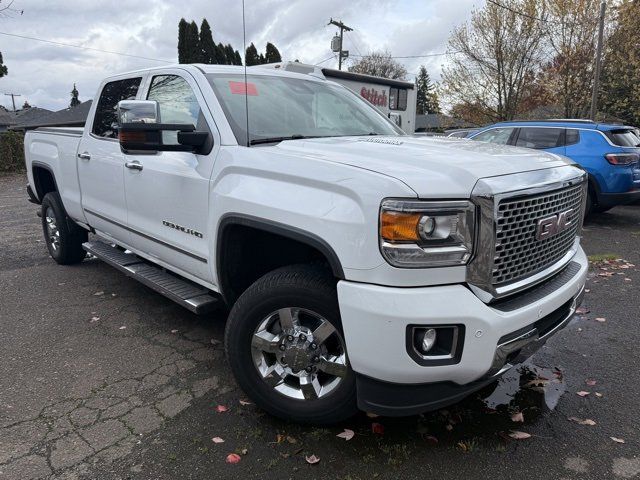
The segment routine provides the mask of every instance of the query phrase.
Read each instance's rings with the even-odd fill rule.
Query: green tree
[[[232,64],[241,66],[242,64],[242,60],[240,52],[237,50],[235,50],[234,55],[234,60]]]
[[[225,47],[225,53],[228,65],[234,65],[235,56],[235,52],[233,48],[229,43]]]
[[[70,92],[71,96],[70,107],[73,107],[72,108],[77,106],[81,103],[79,99],[79,93],[76,87],[76,85],[74,82],[72,91]]]
[[[248,66],[258,65],[260,63],[260,59],[255,45],[252,42],[249,47],[246,48],[245,59],[245,65]]]
[[[188,22],[182,17],[178,25],[178,62],[181,64],[188,63],[188,55],[187,38]]]
[[[201,24],[199,38],[199,42],[201,50],[202,60],[201,58],[202,63],[211,64],[218,64],[218,54],[216,45],[213,40],[211,28],[207,20],[203,19]]]
[[[1,78],[8,74],[8,68],[3,63],[3,59],[1,51],[0,53],[0,78]]]
[[[622,119],[629,124],[640,125],[640,54],[636,47],[640,41],[640,3],[636,0],[625,0],[615,9],[616,19],[616,24],[606,47],[603,65],[602,86],[599,98],[601,110],[607,114]]]
[[[199,36],[198,27],[194,20],[188,25],[187,32],[187,57],[189,61],[184,63],[199,63],[203,61],[202,54],[202,50],[200,44],[200,40]]]
[[[416,107],[416,114],[441,113],[437,94],[435,90],[435,86],[432,82],[424,64],[420,68],[418,76],[416,79],[417,94]]]
[[[272,43],[268,42],[266,45],[265,59],[266,63],[275,63],[282,62],[281,54],[276,47]]]

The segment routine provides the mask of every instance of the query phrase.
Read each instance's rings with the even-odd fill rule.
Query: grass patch
[[[611,253],[607,253],[603,254],[599,254],[587,256],[590,263],[601,263],[605,261],[612,261],[617,259],[621,257],[620,256],[616,254]]]

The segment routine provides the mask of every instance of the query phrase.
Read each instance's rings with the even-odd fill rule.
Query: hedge
[[[0,132],[0,173],[25,171],[24,148],[23,144],[24,140],[24,136],[21,132],[8,131],[6,132]]]

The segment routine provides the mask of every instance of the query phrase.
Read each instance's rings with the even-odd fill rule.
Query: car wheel
[[[50,192],[45,195],[42,201],[41,208],[41,215],[43,232],[47,248],[51,256],[58,264],[67,265],[79,263],[85,258],[86,254],[82,247],[82,243],[87,242],[88,232],[77,225],[67,216],[58,193],[56,192]]]
[[[242,294],[230,312],[225,334],[225,345],[231,368],[240,386],[259,407],[280,418],[308,424],[331,424],[347,419],[357,412],[355,376],[348,363],[340,316],[334,279],[322,269],[311,266],[290,266],[273,271],[260,278]]]

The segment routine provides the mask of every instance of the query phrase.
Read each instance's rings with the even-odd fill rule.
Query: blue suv
[[[615,206],[632,202],[640,199],[640,139],[637,128],[612,124],[599,124],[585,120],[554,120],[552,121],[519,121],[503,122],[488,126],[469,136],[474,140],[538,149],[567,156],[588,172],[589,178],[589,191],[585,214],[605,211]]]

